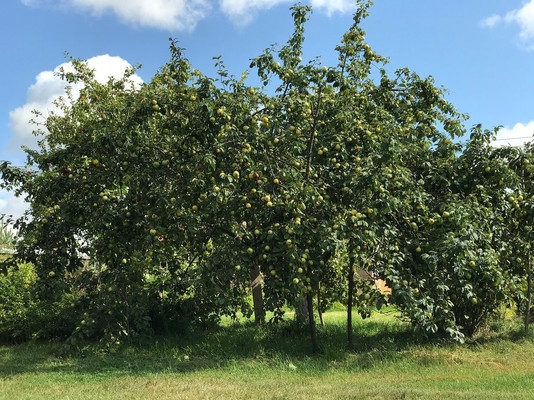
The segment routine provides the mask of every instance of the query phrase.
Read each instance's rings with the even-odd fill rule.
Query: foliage
[[[23,340],[28,327],[23,324],[28,321],[28,313],[34,302],[31,295],[31,287],[35,284],[36,276],[33,266],[29,264],[23,264],[15,268],[11,267],[7,267],[4,273],[0,273],[0,339],[8,339],[13,338],[20,339],[21,335]]]
[[[17,246],[17,259],[33,264],[38,278],[32,294],[45,309],[63,310],[71,328],[70,344],[93,336],[112,343],[166,329],[182,329],[191,324],[213,324],[224,316],[251,315],[250,285],[257,277],[261,281],[264,309],[272,313],[274,322],[282,320],[287,305],[306,304],[313,348],[318,349],[313,316],[314,298],[322,311],[332,302],[341,300],[367,317],[372,307],[394,302],[412,324],[427,334],[446,334],[458,340],[475,333],[496,308],[511,301],[524,281],[525,270],[509,260],[510,253],[530,242],[530,232],[521,237],[509,234],[530,220],[530,214],[521,214],[515,205],[526,200],[505,201],[509,191],[532,195],[524,170],[517,169],[517,155],[490,147],[492,133],[476,125],[464,145],[458,141],[465,134],[465,116],[456,111],[430,77],[422,78],[405,68],[389,73],[384,58],[372,51],[360,26],[371,4],[361,0],[352,24],[337,47],[339,64],[324,67],[318,59],[303,63],[304,26],[311,10],[307,7],[292,7],[295,31],[284,47],[270,47],[251,61],[250,69],[260,77],[261,88],[246,85],[247,72],[238,78],[230,76],[221,59],[215,58],[218,75],[213,79],[192,68],[175,41],[171,41],[171,57],[150,82],[137,87],[129,79],[135,70],[128,70],[122,79],[99,83],[84,61],[73,59],[74,72],[60,71],[67,84],[84,86],[79,93],[71,89],[56,104],[62,112],[45,116],[39,150],[28,150],[29,169],[16,169],[5,163],[0,165],[4,187],[15,188],[31,204],[27,215],[16,223],[23,238]],[[372,289],[372,282],[354,278],[357,271],[366,271],[372,278],[385,278],[392,289],[390,298]],[[353,322],[348,318],[349,343]]]
[[[508,228],[509,207],[504,198],[509,187],[505,181],[509,175],[507,161],[497,155],[497,150],[488,145],[493,133],[474,126],[471,137],[459,156],[449,152],[445,163],[432,166],[433,170],[425,173],[425,191],[430,197],[417,207],[426,211],[427,219],[418,221],[418,225],[405,244],[409,246],[409,256],[398,270],[389,270],[389,278],[399,305],[413,322],[427,332],[444,331],[461,340],[464,334],[471,336],[485,321],[488,316],[514,292],[515,274],[507,267],[507,255],[502,251],[506,244],[502,237]]]

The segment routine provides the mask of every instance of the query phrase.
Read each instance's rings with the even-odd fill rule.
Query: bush
[[[33,265],[29,264],[22,264],[15,266],[8,266],[5,262],[0,277],[0,340],[5,341],[11,341],[24,336],[25,324],[23,321],[27,320],[28,313],[33,303],[31,292],[32,287],[36,281],[36,274]]]
[[[21,264],[11,265],[10,260],[1,262],[0,275],[0,342],[10,343],[38,339],[55,339],[68,337],[75,328],[75,322],[78,315],[76,304],[72,295],[64,294],[60,302],[49,303],[39,300],[34,291],[38,278],[33,264]]]

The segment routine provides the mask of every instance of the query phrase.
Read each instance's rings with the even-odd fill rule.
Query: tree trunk
[[[354,268],[355,260],[353,256],[350,256],[349,261],[349,270],[347,276],[348,287],[347,310],[347,346],[349,351],[352,351],[354,348],[354,338],[352,322],[352,311],[354,292]]]
[[[319,282],[318,284],[317,295],[318,313],[319,319],[321,326],[322,326],[326,325],[324,323],[323,313],[321,307],[321,283]]]
[[[307,303],[309,324],[311,344],[312,346],[312,351],[315,353],[319,352],[319,347],[317,337],[316,327],[314,318],[313,307],[313,297],[312,293],[308,293],[306,296]]]
[[[262,281],[261,274],[259,265],[254,267],[254,268],[250,270],[250,276],[253,304],[255,320],[256,324],[260,325],[265,323],[265,313],[263,301],[262,285]]]
[[[527,300],[525,316],[524,321],[525,334],[528,335],[529,333],[530,316],[532,303],[532,270],[530,252],[527,255]]]
[[[299,324],[305,325],[309,323],[309,316],[307,300],[306,296],[303,296],[303,297],[299,299],[297,304],[295,306],[295,321]]]

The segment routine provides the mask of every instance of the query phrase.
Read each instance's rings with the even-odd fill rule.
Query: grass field
[[[534,399],[534,339],[522,337],[507,328],[503,334],[487,334],[465,345],[426,343],[411,333],[407,327],[387,313],[377,313],[370,319],[363,321],[357,319],[356,332],[357,351],[350,353],[345,352],[344,314],[340,312],[326,313],[326,326],[318,329],[323,348],[320,354],[311,356],[307,335],[286,325],[278,328],[256,327],[249,324],[226,324],[217,330],[161,339],[122,347],[107,353],[91,350],[75,356],[60,356],[60,345],[31,343],[0,348],[0,399],[304,399]]]

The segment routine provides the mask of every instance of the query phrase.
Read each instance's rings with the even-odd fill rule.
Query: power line
[[[534,139],[534,136],[525,136],[521,137],[506,138],[500,139],[494,139],[494,141],[508,141],[512,140],[527,139]]]

